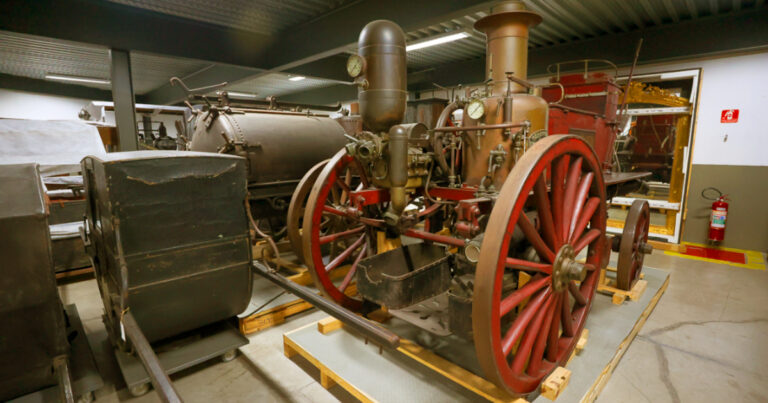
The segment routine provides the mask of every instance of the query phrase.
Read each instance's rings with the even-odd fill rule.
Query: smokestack
[[[507,1],[491,7],[491,14],[475,22],[474,28],[486,34],[487,38],[486,63],[486,79],[492,78],[492,95],[503,95],[506,91],[508,81],[504,73],[511,71],[516,78],[527,79],[528,33],[530,28],[540,23],[543,19],[539,14],[526,9],[524,4],[520,1]],[[525,88],[518,84],[511,83],[511,92],[526,92]]]

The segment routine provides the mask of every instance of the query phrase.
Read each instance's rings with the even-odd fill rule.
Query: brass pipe
[[[513,128],[518,128],[527,127],[530,125],[527,123],[521,123],[517,124],[513,123],[504,123],[500,124],[494,124],[479,126],[450,127],[437,127],[431,131],[438,132],[456,132],[463,131],[486,130],[498,129]]]
[[[406,191],[405,187],[408,180],[408,167],[407,163],[408,149],[408,138],[407,131],[402,125],[392,126],[389,132],[389,140],[388,144],[389,158],[390,200],[390,204],[386,215],[388,220],[396,222],[407,205],[406,200]]]

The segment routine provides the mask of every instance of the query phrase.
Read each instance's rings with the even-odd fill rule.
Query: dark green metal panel
[[[69,348],[65,335],[65,323],[62,305],[58,296],[52,265],[50,238],[42,183],[35,164],[0,166],[0,270],[0,400],[5,400],[55,384],[57,380],[52,371],[53,358],[67,353]]]
[[[142,151],[110,154],[106,159],[88,157],[82,161],[86,191],[88,225],[92,244],[90,248],[107,313],[109,333],[120,346],[123,342],[119,323],[121,312],[129,308],[148,340],[152,342],[237,315],[246,308],[251,296],[251,254],[249,229],[246,211],[246,166],[244,158],[210,153]]]

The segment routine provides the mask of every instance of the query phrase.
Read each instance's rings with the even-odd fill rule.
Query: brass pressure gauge
[[[347,62],[346,67],[348,74],[353,78],[360,76],[363,72],[365,68],[365,59],[360,56],[355,54],[350,56]]]
[[[466,111],[469,117],[474,120],[478,120],[482,118],[485,114],[485,108],[484,103],[481,99],[476,99],[471,101],[467,107]]]

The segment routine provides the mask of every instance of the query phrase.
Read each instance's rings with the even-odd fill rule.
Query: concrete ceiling
[[[353,97],[356,88],[345,85],[344,63],[347,53],[354,52],[356,37],[363,25],[372,19],[390,18],[405,28],[409,43],[456,31],[470,32],[469,38],[408,53],[409,85],[416,89],[431,86],[432,82],[447,85],[474,80],[478,75],[482,76],[485,47],[483,35],[471,30],[475,21],[485,16],[492,2],[461,0],[424,0],[409,2],[393,0],[42,0],[6,0],[0,7],[0,84],[20,80],[43,80],[48,73],[109,79],[109,47],[131,50],[134,88],[143,101],[158,103],[178,103],[184,94],[167,83],[171,76],[184,77],[191,88],[227,81],[231,90],[279,96],[292,100],[328,103]],[[670,35],[687,27],[715,26],[729,20],[732,25],[766,16],[763,0],[525,0],[526,6],[542,15],[545,21],[530,32],[531,62],[574,53],[583,57],[616,57],[621,63],[632,52],[637,38],[655,32]],[[760,33],[737,43],[735,47],[767,45]],[[712,49],[689,43],[663,43],[666,47],[690,48],[700,53]],[[624,41],[604,52],[605,56],[586,53],[604,50],[606,41]],[[660,56],[645,51],[645,62]],[[754,30],[763,27],[766,21],[756,19]],[[287,80],[295,75],[307,76],[304,81]]]

